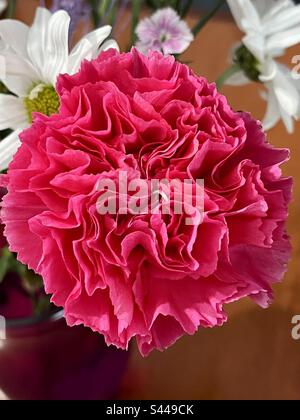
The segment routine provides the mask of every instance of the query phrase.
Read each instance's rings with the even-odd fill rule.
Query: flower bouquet
[[[27,327],[39,326],[35,346],[52,346],[62,330],[68,336],[65,346],[76,348],[77,352],[58,388],[45,387],[39,396],[31,394],[24,397],[59,398],[71,381],[87,383],[86,372],[75,374],[72,367],[79,360],[95,357],[97,346],[113,364],[125,365],[126,354],[99,345],[98,337],[103,336],[106,344],[126,351],[135,340],[143,357],[156,349],[163,351],[185,334],[193,335],[200,328],[220,327],[228,320],[223,306],[248,296],[265,309],[273,300],[272,286],[283,279],[291,251],[286,225],[292,180],[282,176],[280,165],[289,158],[288,150],[275,148],[267,140],[266,131],[282,119],[290,132],[300,113],[300,92],[297,74],[277,61],[286,48],[300,42],[300,7],[287,0],[228,0],[228,5],[239,27],[246,35],[230,53],[231,66],[215,83],[195,74],[190,63],[185,63],[181,55],[201,33],[202,28],[226,2],[221,0],[190,29],[186,19],[194,5],[192,1],[64,1],[40,4],[31,28],[13,18],[15,1],[9,1],[8,18],[0,21],[0,58],[4,64],[0,100],[0,128],[3,132],[0,150],[1,185],[3,190],[1,213],[5,239],[1,254],[0,279],[9,321],[22,318]],[[234,112],[221,90],[223,83],[236,84],[259,82],[268,107],[262,124],[246,112]],[[108,38],[130,25],[129,49],[121,53],[116,41]],[[78,22],[84,27],[96,26],[76,43]],[[64,324],[53,330],[53,319],[62,323],[62,315],[70,329]],[[82,387],[66,397],[81,398]],[[89,341],[80,334],[84,334],[92,341],[88,350],[82,343]],[[16,397],[7,381],[7,395]],[[107,380],[94,375],[95,383]],[[77,326],[87,326],[94,334]],[[42,322],[44,338],[39,337]],[[98,398],[90,389],[89,397]],[[61,344],[53,352],[59,354]],[[34,317],[34,324],[26,322]]]

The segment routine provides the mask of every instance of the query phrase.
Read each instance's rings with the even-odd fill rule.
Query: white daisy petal
[[[102,43],[108,38],[111,33],[112,27],[108,25],[106,25],[91,32],[85,36],[84,35],[83,39],[87,39],[94,47],[98,46],[98,49]]]
[[[21,144],[19,137],[19,133],[20,134],[22,130],[16,130],[11,134],[4,139],[5,140],[0,141],[0,171],[6,170],[8,167],[10,163]]]
[[[28,93],[35,81],[39,79],[39,76],[30,62],[21,55],[15,53],[9,49],[4,51],[0,52],[5,61],[5,76],[3,82],[10,91],[20,97],[25,97]]]
[[[291,77],[289,69],[281,66],[278,71],[276,77],[273,82],[275,92],[277,96],[278,101],[281,107],[288,113],[292,116],[296,117],[299,108],[300,100],[300,96]]]
[[[273,15],[268,19],[264,20],[265,29],[265,33],[268,35],[279,33],[295,26],[300,25],[300,6],[297,6],[283,11],[279,14],[274,17]]]
[[[277,48],[284,49],[288,48],[299,43],[300,41],[300,31],[299,27],[297,27],[292,29],[272,35],[270,38],[266,40],[266,49],[267,51],[271,51]]]
[[[12,95],[0,94],[0,130],[4,130],[9,128],[12,129],[23,128],[28,125],[28,119],[23,101],[23,100],[16,97]]]
[[[64,11],[59,11],[50,18],[48,27],[45,50],[46,57],[43,68],[43,80],[55,85],[57,80],[57,76],[61,73],[65,73],[67,71],[68,61],[68,53],[69,49],[68,44],[69,29],[70,23],[70,16]]]
[[[263,17],[263,21],[268,21],[274,18],[275,16],[275,18],[287,10],[292,10],[295,6],[295,4],[293,0],[252,0],[259,14]],[[263,8],[262,6],[263,3]]]
[[[227,0],[228,5],[233,16],[240,30],[243,31],[244,29],[242,26],[242,21],[244,18],[244,11],[239,2],[235,0]]]
[[[300,118],[300,86],[298,87],[291,76],[291,70],[273,59],[284,55],[286,49],[300,42],[300,6],[289,0],[227,0],[238,26],[246,34],[243,39],[243,43],[246,47],[254,56],[259,63],[253,65],[253,70],[259,70],[260,74],[260,81],[265,85],[268,93],[266,97],[268,104],[267,112],[265,117],[264,126],[268,129],[272,127],[282,118],[288,132],[292,132],[294,127],[294,119]],[[239,63],[243,68],[243,62]]]
[[[244,44],[249,50],[259,61],[263,61],[265,58],[265,51],[264,40],[263,36],[259,33],[258,33],[252,32],[254,33],[249,34],[243,38],[243,42]]]
[[[100,46],[108,37],[111,33],[111,26],[104,26],[104,27],[97,29],[83,37],[72,50],[69,59],[69,64],[68,71],[72,74],[78,71],[80,63],[85,59],[90,60],[96,57],[100,50]]]
[[[252,0],[252,2],[256,9],[260,17],[264,20],[272,19],[283,11],[295,6],[295,5],[292,0]]]
[[[103,43],[100,49],[100,51],[106,51],[110,49],[115,49],[116,51],[120,51],[120,49],[118,44],[115,40],[111,39]]]
[[[66,12],[61,10],[52,15],[50,11],[45,8],[39,7],[36,12],[34,22],[31,28],[17,21],[3,20],[0,24],[0,35],[2,30],[3,40],[0,40],[0,51],[4,48],[5,54],[9,59],[11,64],[7,72],[7,85],[12,92],[19,96],[26,96],[34,84],[39,83],[49,84],[55,86],[58,74],[68,72],[72,74],[78,70],[83,60],[95,58],[102,49],[101,45],[111,33],[111,26],[105,26],[94,31],[88,34],[78,43],[69,56],[68,41],[70,18]],[[110,40],[102,47],[105,49],[112,48],[119,49],[116,41]],[[16,53],[14,57],[12,53]]]
[[[280,120],[281,116],[279,104],[278,104],[276,96],[273,90],[271,89],[270,89],[266,96],[266,99],[268,103],[267,108],[266,114],[263,120],[263,126],[266,131],[269,130],[275,126]]]
[[[281,114],[281,118],[285,126],[288,133],[291,134],[294,132],[294,126],[295,126],[294,122],[294,118],[282,108],[280,106]]]
[[[68,74],[75,74],[79,69],[82,61],[82,57],[86,57],[86,59],[91,59],[92,57],[91,49],[91,45],[89,41],[86,39],[82,39],[78,45],[74,48],[69,56],[68,65]]]
[[[5,46],[10,48],[16,53],[24,57],[27,57],[27,40],[29,32],[29,28],[25,24],[21,22],[16,20],[5,19],[0,21],[0,36]]]
[[[260,19],[256,9],[250,0],[227,0],[228,4],[235,19],[240,29],[243,31],[249,26],[256,27],[260,24]]]
[[[37,8],[37,9],[33,25],[32,26],[29,31],[28,37],[27,48],[28,54],[33,64],[38,72],[42,76],[45,63],[47,59],[46,48],[48,27],[49,21],[51,17],[50,11],[44,8]]]
[[[32,84],[31,80],[25,77],[21,77],[12,75],[10,75],[6,77],[4,81],[5,85],[9,90],[11,92],[19,97],[25,97],[28,93],[29,89]]]

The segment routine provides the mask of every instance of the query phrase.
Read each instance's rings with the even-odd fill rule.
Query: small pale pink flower
[[[166,55],[169,54],[182,54],[189,46],[194,38],[192,33],[185,21],[181,20],[178,14],[172,8],[165,8],[159,10],[150,17],[141,21],[137,28],[136,33],[139,39],[137,47],[140,51],[146,54],[150,51],[159,51]]]

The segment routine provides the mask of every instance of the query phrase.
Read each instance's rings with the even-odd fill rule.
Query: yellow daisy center
[[[32,114],[36,112],[49,116],[58,112],[59,108],[59,98],[53,86],[41,83],[35,85],[32,89],[29,94],[24,100],[28,116],[29,121],[31,124],[33,119]]]

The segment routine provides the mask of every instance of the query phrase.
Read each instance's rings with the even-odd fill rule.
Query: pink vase
[[[43,320],[18,320],[8,322],[6,331],[7,335],[6,340],[0,340],[0,392],[9,399],[18,400],[86,400],[109,399],[117,397],[122,378],[127,365],[128,353],[106,346],[101,336],[83,327],[70,328],[66,325],[62,311]]]

